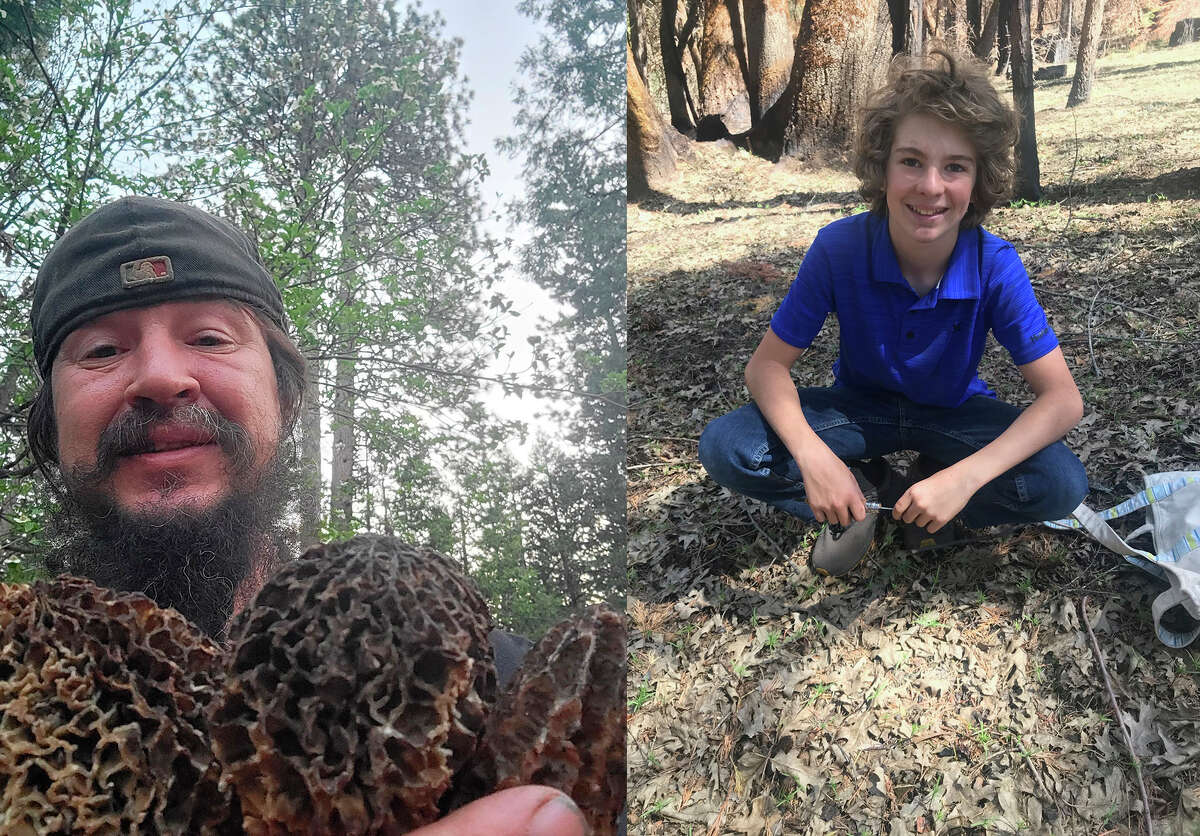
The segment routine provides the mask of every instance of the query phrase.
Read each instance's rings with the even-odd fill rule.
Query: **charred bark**
[[[867,0],[807,0],[802,15],[800,31],[797,37],[792,72],[785,98],[789,100],[781,150],[781,155],[808,157],[820,149],[844,140],[851,114],[841,112],[839,84],[844,53],[855,48],[850,35],[865,26],[875,11],[875,6]]]
[[[1009,25],[1012,13],[1012,5],[1017,0],[997,0],[998,8],[997,37],[997,64],[995,72],[997,76],[1003,75],[1009,67],[1011,52],[1011,35]]]
[[[677,33],[678,0],[664,0],[660,18],[660,28],[659,32],[665,83],[671,123],[676,130],[688,135],[694,135],[697,118],[695,103],[691,99],[683,66],[684,44],[689,33]]]
[[[636,0],[627,0],[628,40],[633,52],[635,66],[644,84],[647,80],[646,69],[648,50],[644,37],[640,11],[640,3]]]
[[[974,54],[982,33],[982,17],[981,0],[966,0],[966,13],[968,48]]]
[[[628,200],[633,201],[639,200],[658,188],[674,175],[676,167],[675,151],[666,134],[667,129],[636,67],[631,45],[627,44],[627,168]]]
[[[793,58],[794,45],[792,40],[787,0],[744,0],[744,18],[749,72],[747,82],[753,124],[757,125],[762,117],[779,98],[787,87]]]
[[[895,56],[905,52],[907,48],[909,28],[909,0],[887,0],[892,37],[892,54]]]
[[[993,0],[980,37],[975,48],[975,57],[987,61],[996,42],[1001,0]]]
[[[1015,197],[1032,201],[1041,200],[1040,172],[1036,138],[1031,34],[1029,16],[1030,0],[1012,0],[1009,21],[1012,49],[1012,78],[1015,109],[1018,117],[1018,136],[1015,152],[1016,170]]]
[[[744,133],[751,128],[749,97],[744,81],[743,60],[736,45],[730,6],[737,8],[736,0],[706,0],[702,35],[700,39],[699,94],[699,108],[697,134],[698,139],[714,139],[725,135]]]

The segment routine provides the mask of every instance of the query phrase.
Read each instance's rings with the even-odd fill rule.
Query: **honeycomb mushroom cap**
[[[626,633],[624,616],[599,604],[553,627],[530,652],[489,718],[475,764],[457,785],[454,807],[490,792],[526,784],[541,784],[558,788],[572,797],[586,816],[594,836],[613,834],[625,800]]]
[[[474,751],[496,688],[488,637],[490,618],[480,592],[441,555],[373,534],[310,550],[270,579],[251,606],[233,622],[226,680],[211,714],[213,745],[240,797],[246,833],[403,833],[438,818],[438,800]]]
[[[28,585],[0,585],[0,777],[0,822],[4,833],[237,833],[238,814],[228,793],[219,789],[219,767],[208,745],[204,710],[215,689],[214,676],[219,673],[221,650],[174,610],[163,610],[143,595],[103,589],[86,580],[65,576]]]

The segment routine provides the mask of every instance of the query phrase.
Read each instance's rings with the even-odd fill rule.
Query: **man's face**
[[[88,474],[89,485],[123,512],[143,516],[207,510],[226,499],[246,479],[250,488],[276,454],[282,428],[276,381],[268,348],[254,316],[237,306],[217,300],[172,302],[114,312],[85,323],[68,335],[53,363],[51,381],[61,470],[69,488],[79,481],[79,474]]]

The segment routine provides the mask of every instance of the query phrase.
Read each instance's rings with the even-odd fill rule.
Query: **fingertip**
[[[587,820],[579,808],[569,796],[555,790],[542,804],[533,815],[527,832],[529,836],[587,836],[588,832]]]

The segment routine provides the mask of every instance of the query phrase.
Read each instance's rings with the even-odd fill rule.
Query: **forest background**
[[[631,202],[628,208],[629,336],[630,832],[642,834],[1179,834],[1200,834],[1200,648],[1167,649],[1155,635],[1149,604],[1163,587],[1087,538],[1037,527],[991,532],[948,553],[907,553],[886,526],[858,569],[843,579],[815,576],[806,562],[818,529],[714,485],[696,459],[696,441],[707,422],[748,402],[742,372],[820,227],[866,209],[847,161],[857,105],[882,76],[894,51],[928,48],[934,38],[989,62],[998,91],[1025,116],[1021,187],[1037,190],[996,208],[985,227],[1016,245],[1087,405],[1084,419],[1065,439],[1088,469],[1091,507],[1104,509],[1141,490],[1143,473],[1200,469],[1200,75],[1200,44],[1174,37],[1178,23],[1193,38],[1200,9],[1188,2],[911,2],[724,0],[633,2],[627,59]],[[835,316],[792,372],[799,386],[828,385],[839,344]],[[979,372],[1004,399],[1024,406],[1031,396],[1005,351],[990,341]],[[1090,7],[1096,55],[1088,97],[1074,91]],[[1001,21],[1021,33],[1030,21],[1029,39],[997,36]]]
[[[373,530],[431,546],[453,557],[479,581],[500,625],[535,636],[568,611],[602,599],[620,605],[624,578],[624,138],[620,132],[623,11],[617,4],[523,0],[518,9],[541,34],[523,54],[513,87],[514,131],[496,151],[520,161],[525,187],[491,226],[484,223],[480,192],[489,156],[464,150],[470,92],[460,69],[462,42],[449,36],[435,8],[389,2],[319,0],[228,5],[201,0],[0,0],[0,551],[9,581],[37,574],[51,498],[30,462],[23,435],[25,411],[35,386],[27,323],[31,284],[42,257],[61,234],[94,207],[126,193],[190,201],[227,218],[251,234],[279,288],[313,377],[297,432],[298,467],[310,492],[299,510],[297,547]],[[501,287],[510,273],[536,283],[552,298],[554,312],[538,324]],[[533,395],[528,416],[516,421],[489,406],[498,392]],[[515,329],[529,345],[513,348]]]

